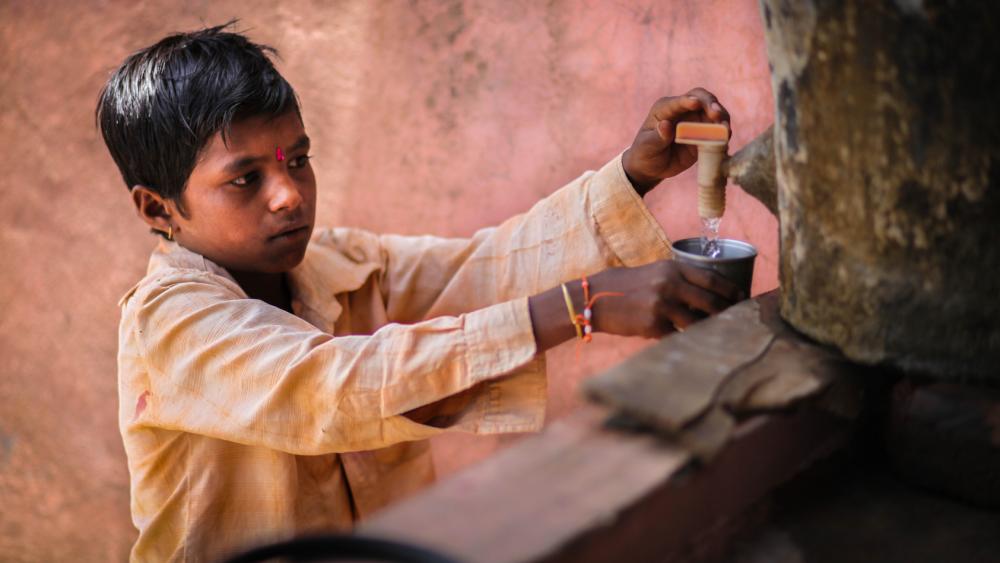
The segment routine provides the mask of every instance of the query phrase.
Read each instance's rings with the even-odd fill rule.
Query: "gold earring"
[[[173,232],[172,225],[168,225],[167,239],[170,241],[173,241]]]

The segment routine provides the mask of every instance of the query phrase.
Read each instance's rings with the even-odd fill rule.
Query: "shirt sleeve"
[[[389,318],[394,321],[408,322],[471,311],[491,304],[533,295],[566,281],[616,266],[638,266],[671,256],[669,240],[625,176],[620,155],[596,172],[587,172],[536,204],[527,212],[512,218],[498,226],[481,230],[468,239],[387,235],[378,237],[384,272],[383,289]]]
[[[513,300],[466,314],[442,317],[411,325],[390,324],[367,336],[332,336],[289,313],[256,300],[248,299],[211,273],[188,272],[164,277],[137,293],[124,311],[146,369],[142,407],[131,423],[187,432],[304,455],[376,449],[404,441],[428,438],[442,429],[416,423],[401,414],[449,396],[509,372],[531,361],[536,353],[526,299]]]

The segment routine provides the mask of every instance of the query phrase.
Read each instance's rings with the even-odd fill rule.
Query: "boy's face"
[[[244,119],[232,125],[226,145],[218,132],[203,148],[181,198],[186,217],[177,212],[176,207],[170,209],[175,238],[179,244],[202,255],[225,268],[233,271],[277,273],[289,271],[302,260],[314,226],[316,191],[315,177],[308,158],[310,143],[301,120],[294,110],[276,117],[258,116]]]

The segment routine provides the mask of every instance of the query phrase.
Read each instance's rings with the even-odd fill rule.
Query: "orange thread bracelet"
[[[582,285],[584,293],[585,306],[582,314],[577,315],[575,324],[582,325],[583,328],[581,337],[584,343],[589,343],[592,339],[592,316],[593,318],[592,308],[598,299],[605,297],[616,296],[622,296],[625,294],[618,292],[600,292],[591,297],[589,289],[589,283],[585,275],[582,278]],[[566,294],[568,297],[568,290]]]

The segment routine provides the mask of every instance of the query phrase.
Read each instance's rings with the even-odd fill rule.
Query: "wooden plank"
[[[755,412],[782,409],[824,390],[839,376],[854,370],[838,353],[807,340],[779,319],[777,292],[770,293],[736,305],[721,314],[698,323],[685,332],[672,335],[610,370],[586,382],[583,388],[590,398],[612,407],[645,424],[686,447],[702,460],[709,460],[728,440],[735,425],[734,418]]]
[[[812,408],[795,413],[757,417],[738,426],[731,444],[711,463],[702,467],[689,465],[690,455],[645,434],[620,432],[605,427],[606,411],[589,406],[572,417],[421,494],[379,514],[359,526],[359,532],[418,544],[469,562],[508,563],[523,562],[658,561],[701,553],[706,535],[735,520],[774,487],[844,442],[848,430],[844,420]]]
[[[533,561],[550,554],[577,538],[582,531],[614,525],[621,512],[662,485],[691,459],[687,452],[664,444],[652,435],[620,432],[604,427],[607,410],[589,405],[565,419],[553,423],[543,434],[532,436],[483,463],[434,486],[429,492],[386,510],[358,527],[360,533],[390,537],[439,550],[464,561],[493,562]]]
[[[774,489],[847,442],[851,425],[844,420],[816,409],[802,409],[797,412],[756,417],[739,425],[732,440],[712,462],[673,476],[667,483],[653,491],[620,517],[614,529],[589,530],[555,556],[535,559],[536,562],[553,563],[621,561],[640,562],[684,561],[689,563],[717,560],[728,551],[731,534],[746,522],[754,507]]]
[[[759,358],[768,348],[776,336],[761,320],[758,300],[748,300],[729,308],[720,314],[691,326],[687,331],[669,336],[617,366],[585,382],[584,388],[589,397],[626,412],[630,416],[670,435],[675,434],[694,420],[709,411],[723,382],[745,365]]]

